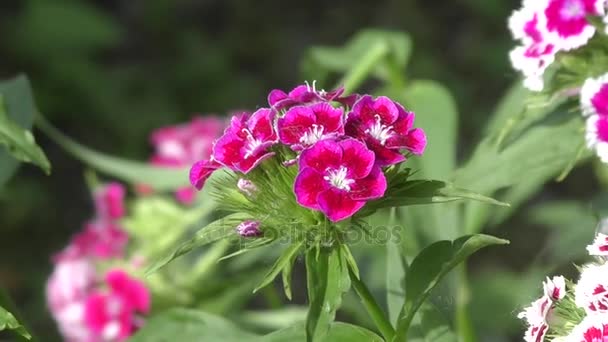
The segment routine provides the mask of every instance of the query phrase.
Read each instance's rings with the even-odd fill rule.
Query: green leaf
[[[546,123],[531,127],[517,139],[503,149],[496,146],[490,141],[486,140],[480,144],[469,162],[455,173],[454,183],[469,189],[490,194],[499,189],[514,185],[531,178],[543,175],[557,176],[578,155],[580,146],[584,139],[583,129],[584,125],[580,116],[565,112],[560,112],[547,119]]]
[[[236,237],[235,228],[240,223],[249,218],[247,215],[239,213],[235,213],[222,218],[215,221],[200,229],[193,238],[183,243],[171,253],[156,262],[146,271],[146,275],[149,275],[155,272],[177,258],[192,251],[192,250],[222,239],[234,236]]]
[[[254,293],[271,283],[276,277],[279,273],[287,267],[291,268],[291,264],[295,256],[297,255],[304,243],[304,240],[294,243],[284,250],[282,255],[279,258],[274,264],[265,276],[261,283],[254,289]]]
[[[312,247],[306,254],[305,258],[307,275],[307,283],[309,302],[309,310],[306,322],[306,333],[307,341],[322,341],[328,333],[329,328],[335,317],[335,314],[341,303],[342,299],[342,294],[350,288],[350,279],[348,271],[348,266],[342,260],[340,256],[339,249],[335,248],[319,250]]]
[[[25,338],[29,340],[31,339],[31,335],[28,332],[17,320],[14,315],[7,311],[7,310],[0,306],[0,331],[9,330],[13,330],[20,335]]]
[[[91,167],[98,171],[115,177],[131,183],[151,185],[154,189],[161,191],[172,190],[188,185],[188,176],[189,168],[179,169],[158,168],[145,163],[133,161],[111,156],[91,149],[80,144],[65,135],[58,130],[45,120],[42,116],[37,116],[37,126],[65,150]]]
[[[171,309],[147,320],[143,328],[138,331],[129,341],[132,342],[158,342],[181,341],[185,342],[192,341],[224,341],[222,342],[250,341],[255,339],[256,335],[241,329],[236,325],[220,317],[216,316],[200,311],[188,309]]]
[[[383,342],[384,340],[374,333],[362,327],[340,322],[335,322],[330,325],[327,337],[318,341],[337,342],[345,341],[352,342]],[[292,342],[301,342],[306,341],[306,331],[303,325],[295,325],[295,326],[274,332],[259,338],[254,341],[257,342],[283,342],[287,341]]]
[[[3,99],[8,119],[24,130],[30,130],[33,124],[34,116],[37,111],[34,101],[29,82],[25,76],[20,75],[12,79],[0,82],[0,93]],[[6,150],[0,148],[0,187],[9,179],[16,170],[19,164]]]
[[[369,203],[371,207],[375,209],[414,205],[440,203],[462,200],[473,200],[503,206],[509,206],[507,204],[479,194],[472,191],[455,187],[453,184],[442,181],[434,180],[408,180],[397,186],[393,187],[389,185],[389,189],[383,199]]]
[[[328,47],[326,46],[314,47],[309,50],[303,62],[303,69],[305,70],[306,78],[316,79],[321,81],[326,79],[328,73],[343,73],[351,70],[352,66],[356,64],[362,60],[362,56],[367,55],[372,47],[382,46],[386,51],[382,53],[383,57],[382,60],[374,64],[371,72],[375,77],[387,80],[391,78],[393,72],[403,72],[411,53],[411,41],[410,36],[402,32],[378,30],[376,29],[367,29],[359,32],[354,36],[342,47]]]
[[[409,332],[408,341],[415,342],[454,342],[458,341],[458,338],[449,325],[447,317],[434,306],[427,302],[419,310],[413,322]]]
[[[304,322],[305,321],[308,309],[304,306],[294,306],[292,305],[270,310],[260,310],[240,312],[238,316],[239,321],[249,326],[271,330],[285,329]]]
[[[457,265],[465,260],[472,254],[484,247],[495,245],[508,244],[509,241],[482,234],[462,237],[454,241],[439,241],[427,247],[421,251],[411,264],[406,276],[406,295],[405,302],[400,314],[397,329],[396,341],[400,341],[402,337],[406,335],[415,314],[428,297],[433,289],[437,286],[444,276]]]

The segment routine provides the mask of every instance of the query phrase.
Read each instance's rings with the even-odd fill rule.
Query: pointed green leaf
[[[294,243],[284,250],[283,253],[271,268],[262,281],[254,290],[254,293],[271,283],[276,277],[286,266],[292,262],[294,257],[296,256],[303,245],[304,241],[300,241]]]
[[[307,341],[322,341],[327,335],[330,325],[333,321],[337,310],[341,304],[343,293],[347,291],[350,287],[350,279],[347,264],[342,262],[338,248],[326,249],[319,247],[308,250],[305,257],[307,276],[307,282],[309,302],[309,310],[306,323],[306,333]]]
[[[370,203],[370,207],[375,209],[414,205],[439,203],[456,201],[461,200],[473,200],[503,206],[509,206],[507,204],[479,194],[469,190],[459,188],[450,183],[436,180],[409,180],[391,189],[390,187],[383,199]]]
[[[0,331],[9,330],[13,330],[20,335],[27,339],[31,339],[31,335],[27,331],[17,320],[14,315],[7,311],[7,310],[0,306]]]
[[[244,214],[237,213],[226,216],[211,223],[198,231],[193,238],[183,243],[168,255],[162,258],[155,263],[146,271],[146,275],[152,274],[172,261],[181,256],[195,249],[216,241],[233,236],[236,237],[235,228],[238,224],[249,218],[249,217]]]
[[[45,120],[42,116],[38,116],[37,121],[38,127],[46,133],[53,140],[68,152],[88,165],[98,171],[115,177],[131,183],[146,184],[159,191],[172,190],[188,185],[188,176],[189,168],[177,169],[173,169],[154,167],[146,163],[129,160],[107,155],[84,146],[71,139],[62,133]]]
[[[413,261],[406,275],[406,296],[404,305],[399,316],[397,330],[396,341],[400,341],[407,333],[414,316],[420,307],[428,297],[433,289],[437,286],[444,276],[457,265],[465,260],[472,254],[484,247],[495,245],[508,244],[508,241],[487,235],[480,235],[465,236],[453,241],[439,241],[423,249]]]

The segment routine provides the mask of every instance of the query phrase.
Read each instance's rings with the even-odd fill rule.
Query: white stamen
[[[322,139],[324,136],[324,126],[315,124],[313,124],[311,128],[307,131],[304,134],[300,139],[300,143],[306,146],[309,146],[314,144],[318,141]]]
[[[251,156],[262,143],[262,141],[258,139],[256,139],[250,131],[249,129],[243,128],[242,131],[246,136],[247,142],[245,149],[246,151],[245,158],[247,158]]]
[[[380,115],[375,115],[376,120],[375,124],[374,124],[369,128],[364,131],[380,142],[381,145],[384,145],[387,139],[393,135],[392,129],[393,131],[393,126],[387,126],[382,124]]]
[[[323,178],[330,183],[334,187],[343,190],[350,191],[351,189],[350,185],[356,182],[352,179],[347,178],[347,173],[348,169],[342,165],[339,169],[328,170],[328,175]]]

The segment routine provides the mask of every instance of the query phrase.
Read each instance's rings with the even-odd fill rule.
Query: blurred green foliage
[[[520,1],[463,0],[459,1],[416,1],[412,0],[267,2],[172,0],[125,1],[111,0],[13,0],[0,3],[0,76],[7,79],[23,71],[30,77],[40,110],[58,127],[86,145],[122,157],[145,160],[149,153],[147,134],[157,127],[186,120],[194,112],[225,114],[234,110],[263,106],[265,94],[272,88],[289,88],[313,73],[306,51],[311,45],[340,46],[361,28],[375,27],[407,32],[412,36],[413,54],[409,58],[408,77],[440,81],[453,94],[460,114],[458,143],[454,148],[461,161],[468,157],[485,130],[485,123],[502,93],[517,77],[508,64],[507,53],[512,45],[505,23],[510,11],[518,6]],[[493,233],[511,240],[511,247],[487,250],[472,260],[472,317],[483,341],[503,341],[522,330],[516,321],[513,305],[531,300],[540,288],[540,279],[550,270],[542,268],[543,260],[557,258],[566,266],[584,254],[581,248],[592,234],[593,211],[573,200],[591,200],[598,186],[589,167],[575,169],[565,182],[551,185],[535,197],[521,196],[521,210],[502,224],[494,226]],[[53,165],[53,174],[47,178],[32,166],[25,165],[0,193],[1,234],[0,283],[14,296],[26,319],[48,341],[54,340],[54,325],[44,308],[44,282],[50,271],[49,255],[61,248],[93,211],[82,175],[83,166],[41,135],[38,139]],[[445,159],[429,166],[428,175],[441,178],[456,162]],[[444,222],[438,222],[432,234],[450,235]],[[409,88],[436,86],[432,83],[412,83]],[[447,102],[435,104],[451,112],[453,103]],[[329,77],[322,87],[329,89],[334,81]],[[566,245],[571,247],[565,254],[561,251]]]

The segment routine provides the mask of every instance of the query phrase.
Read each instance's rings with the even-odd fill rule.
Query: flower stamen
[[[374,124],[369,128],[364,131],[382,144],[380,145],[385,145],[387,139],[393,135],[393,127],[382,124],[381,118],[377,113],[375,116],[376,120],[375,124]]]
[[[330,183],[333,187],[343,190],[350,191],[351,189],[351,184],[355,183],[355,180],[347,178],[348,170],[346,167],[342,166],[338,169],[332,169],[328,170],[328,175],[323,178]]]

